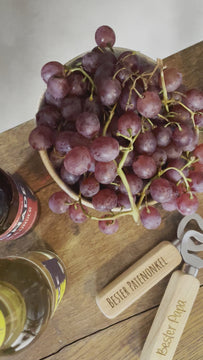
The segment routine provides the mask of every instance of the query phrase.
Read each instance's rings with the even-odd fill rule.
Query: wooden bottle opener
[[[181,245],[181,251],[185,264],[182,271],[175,271],[172,275],[156,315],[145,343],[141,355],[140,360],[159,360],[163,358],[166,360],[171,360],[173,357],[179,342],[199,289],[200,283],[196,276],[199,268],[203,268],[203,259],[189,252],[196,252],[203,251],[203,245],[198,244],[200,243],[203,243],[203,234],[193,230],[189,230],[183,237]],[[203,218],[201,221],[201,230],[203,230]],[[199,243],[194,243],[193,239]]]
[[[172,243],[168,241],[163,241],[150,251],[143,257],[134,264],[123,273],[119,277],[115,279],[98,293],[96,297],[96,302],[99,308],[104,315],[109,318],[114,318],[126,309],[150,289],[166,276],[181,263],[182,257],[180,254],[180,247],[181,241],[184,235],[186,226],[190,220],[195,220],[200,226],[202,219],[199,215],[195,214],[194,215],[185,217],[180,221],[177,232],[177,239]]]

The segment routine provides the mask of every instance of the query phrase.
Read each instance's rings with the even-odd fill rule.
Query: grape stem
[[[181,132],[182,130],[181,125],[177,122],[172,122],[166,117],[160,114],[158,114],[158,117],[168,122],[167,123],[165,126],[166,127],[172,124],[178,125],[177,126]]]
[[[123,168],[124,164],[128,154],[133,150],[133,145],[136,139],[140,133],[140,130],[134,137],[130,136],[130,137],[123,136],[122,134],[118,134],[118,135],[128,139],[130,142],[128,148],[124,149],[122,149],[123,153],[123,155],[118,165],[117,169],[117,173],[119,176],[127,191],[131,207],[132,216],[135,222],[138,223],[139,221],[139,212],[137,207],[134,201],[130,187],[125,174],[122,168]]]
[[[113,78],[114,79],[116,79],[116,77],[119,73],[121,71],[126,69],[127,68],[123,67],[119,69],[114,73]]]
[[[120,217],[128,215],[132,215],[132,210],[121,212],[111,215],[103,217],[97,217],[89,214],[86,210],[82,204],[81,199],[81,195],[79,195],[79,199],[78,202],[84,215],[92,220],[100,221],[113,220],[114,220]]]
[[[161,83],[163,91],[163,101],[162,101],[164,105],[167,112],[169,112],[168,104],[168,100],[166,87],[165,82],[163,68],[163,61],[161,59],[157,59],[157,63],[158,63],[160,69],[160,73]]]
[[[190,113],[193,126],[198,133],[199,129],[197,125],[195,123],[194,117],[196,113],[197,112],[194,112],[184,104],[180,101],[174,100],[176,99],[170,99],[172,100],[168,100],[168,104],[178,104],[180,105]]]
[[[91,91],[90,98],[91,102],[93,100],[93,96],[95,88],[95,86],[94,82],[87,72],[81,67],[77,67],[75,68],[68,68],[67,76],[68,76],[72,73],[76,71],[80,71],[85,77],[86,78],[90,81],[91,85]]]
[[[174,170],[178,172],[181,176],[183,180],[185,183],[187,191],[190,191],[190,187],[187,179],[183,172],[183,171],[185,167],[184,165],[184,167],[180,169],[173,167],[169,167],[159,172],[159,176],[162,176],[166,171],[170,170]]]
[[[117,173],[121,179],[127,191],[131,207],[131,212],[130,212],[135,222],[138,223],[139,221],[139,212],[135,203],[131,192],[130,187],[124,172],[123,173],[122,167],[121,169],[118,165],[117,172]],[[125,156],[125,153],[124,154]]]
[[[116,102],[111,110],[107,121],[105,124],[103,131],[103,136],[106,136],[107,131],[112,119],[114,115],[117,104]]]

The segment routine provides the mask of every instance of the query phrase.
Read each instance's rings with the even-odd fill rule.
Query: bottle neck
[[[26,318],[26,308],[25,303],[21,295],[17,289],[13,286],[5,282],[0,282],[0,350],[6,348],[15,341],[15,340],[23,330]]]

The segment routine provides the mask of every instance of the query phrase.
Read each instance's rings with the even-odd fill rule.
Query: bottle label
[[[0,235],[0,240],[13,240],[18,238],[26,234],[30,230],[34,223],[36,219],[38,211],[38,204],[37,200],[32,192],[22,181],[18,176],[14,175],[13,174],[12,178],[16,186],[18,192],[19,198],[19,204],[17,213],[15,218],[12,224],[4,233]]]
[[[46,268],[50,274],[54,283],[56,298],[55,306],[54,311],[54,313],[61,300],[64,294],[66,287],[66,277],[65,272],[62,266],[58,260],[57,258],[52,258],[43,262],[42,263]]]
[[[5,338],[6,332],[6,324],[4,316],[1,310],[0,311],[0,347],[2,346]]]

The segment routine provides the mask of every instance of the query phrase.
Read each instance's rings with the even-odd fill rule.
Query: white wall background
[[[45,88],[40,76],[40,70],[44,63],[53,60],[57,60],[63,63],[79,54],[91,49],[95,46],[94,33],[98,27],[105,24],[113,28],[117,35],[116,46],[130,48],[140,51],[153,58],[163,58],[202,40],[203,36],[203,0],[0,0],[0,132],[15,126],[33,118],[36,112],[40,96]]]

